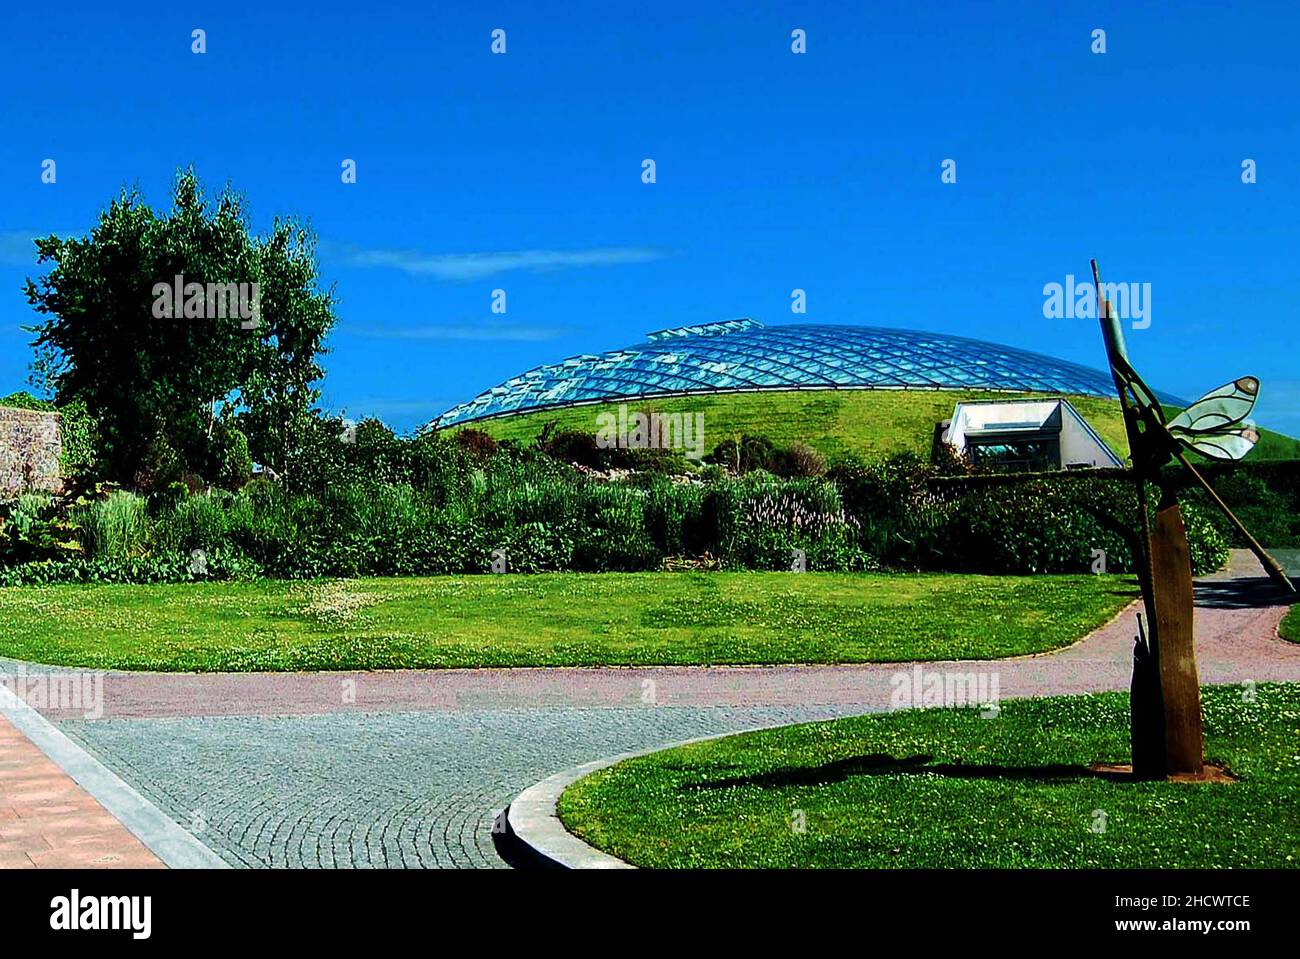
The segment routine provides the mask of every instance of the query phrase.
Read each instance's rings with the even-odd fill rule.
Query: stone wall
[[[60,464],[62,448],[59,414],[0,406],[0,500],[9,499],[29,490],[59,491],[62,487]]]

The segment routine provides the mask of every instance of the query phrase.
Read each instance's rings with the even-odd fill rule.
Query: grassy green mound
[[[929,457],[935,424],[950,417],[959,400],[1008,400],[1031,394],[945,391],[857,390],[810,390],[728,393],[627,401],[630,408],[643,413],[703,413],[706,449],[743,434],[762,434],[782,448],[801,441],[832,460],[850,452],[870,459],[905,451]],[[617,412],[620,401],[540,411],[490,419],[469,424],[497,438],[531,444],[547,422],[556,421],[559,429],[595,433],[601,412]],[[1127,455],[1125,432],[1117,401],[1093,397],[1068,398],[1116,454]],[[1247,459],[1300,459],[1300,440],[1263,430],[1261,440]]]
[[[1265,684],[1250,698],[1241,687],[1204,687],[1206,757],[1234,773],[1237,783],[1122,782],[1093,775],[1089,764],[1128,762],[1128,696],[1120,693],[1006,702],[992,719],[973,709],[913,710],[763,731],[681,747],[630,760],[582,779],[562,795],[558,809],[565,826],[589,843],[640,866],[670,868],[798,867],[803,868],[1039,868],[1292,867],[1300,865],[1300,808],[1292,801],[1300,789],[1300,684]]]

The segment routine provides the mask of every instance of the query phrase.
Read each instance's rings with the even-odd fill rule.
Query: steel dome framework
[[[886,328],[802,324],[770,327],[745,319],[658,331],[647,336],[646,342],[597,355],[580,355],[527,371],[443,413],[432,425],[440,428],[494,416],[565,406],[641,397],[758,390],[823,389],[958,389],[1116,397],[1112,378],[1101,371],[1015,348],[950,335]]]

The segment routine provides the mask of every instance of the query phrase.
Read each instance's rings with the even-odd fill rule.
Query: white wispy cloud
[[[546,341],[556,339],[572,332],[572,328],[564,326],[517,324],[483,324],[462,323],[458,324],[434,324],[402,327],[360,326],[346,331],[366,338],[400,340],[457,340],[480,341]]]
[[[322,242],[321,249],[323,254],[353,266],[391,268],[417,276],[428,276],[449,280],[472,280],[513,271],[543,272],[588,267],[604,267],[649,262],[665,258],[670,252],[652,247],[605,247],[575,250],[528,250],[466,253],[428,253],[408,250],[366,249],[332,243]]]

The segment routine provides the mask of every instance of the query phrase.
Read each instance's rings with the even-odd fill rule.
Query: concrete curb
[[[561,793],[570,785],[586,775],[638,754],[621,755],[571,768],[556,774],[526,789],[510,803],[505,812],[505,823],[508,834],[521,847],[529,864],[543,867],[567,869],[635,869],[633,865],[596,849],[567,831],[557,815],[556,804]]]
[[[824,719],[768,724],[659,745],[598,760],[561,771],[524,790],[503,811],[504,829],[528,864],[545,868],[572,869],[635,869],[640,868],[591,846],[568,831],[559,818],[556,807],[560,795],[572,784],[590,774],[627,760],[683,746],[774,729],[820,722]],[[857,715],[875,715],[885,710],[867,710]]]
[[[168,867],[192,869],[227,869],[229,865],[190,833],[182,828],[147,799],[70,739],[39,713],[7,688],[0,684],[0,711],[25,736],[135,836]]]

